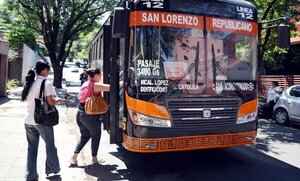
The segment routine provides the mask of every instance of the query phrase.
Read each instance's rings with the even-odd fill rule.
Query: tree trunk
[[[57,88],[62,88],[62,82],[63,74],[63,70],[66,59],[66,55],[64,51],[60,54],[56,54],[55,51],[56,53],[55,49],[49,48],[49,56],[51,60],[52,65],[54,73],[53,86],[55,86]],[[52,47],[54,46],[49,46]],[[61,46],[60,48],[62,48]],[[62,54],[64,55],[61,55]]]
[[[63,66],[55,64],[53,64],[54,78],[53,83],[54,87],[58,88],[62,88],[62,84],[63,70]]]

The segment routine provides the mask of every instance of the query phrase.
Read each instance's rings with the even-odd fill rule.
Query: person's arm
[[[94,92],[108,92],[110,89],[110,85],[108,84],[97,83],[99,82],[95,83],[94,84]]]
[[[61,102],[61,98],[55,97],[51,95],[46,97],[47,99],[48,104],[51,105],[55,105],[60,103]]]
[[[49,105],[55,105],[60,103],[61,102],[61,98],[57,97],[56,94],[56,93],[53,86],[51,82],[47,80],[45,83],[45,91],[44,89],[45,96]]]
[[[278,87],[274,87],[276,88],[274,89],[276,93],[280,94],[284,91],[280,88],[282,87],[276,86]]]

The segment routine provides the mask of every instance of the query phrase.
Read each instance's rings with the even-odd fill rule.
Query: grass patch
[[[11,79],[7,81],[7,89],[10,90],[14,89],[14,88],[18,87],[20,82],[18,80],[14,79]]]

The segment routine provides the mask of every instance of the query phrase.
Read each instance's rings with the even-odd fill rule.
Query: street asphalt
[[[58,152],[61,168],[61,173],[57,176],[46,178],[45,171],[45,145],[43,140],[41,139],[39,147],[37,169],[38,167],[39,180],[66,181],[89,181],[98,180],[97,178],[90,174],[94,166],[91,162],[90,142],[89,141],[78,157],[79,167],[77,168],[69,168],[69,161],[74,149],[80,134],[75,120],[77,103],[76,92],[72,92],[73,96],[69,97],[67,104],[63,103],[57,107],[60,115],[60,124],[54,127],[55,142]],[[26,104],[20,101],[21,87],[19,87],[9,93],[8,97],[0,97],[0,161],[0,181],[19,181],[24,180],[24,171],[26,162],[27,150],[27,144],[24,126],[25,106]],[[106,140],[108,140],[106,131],[102,131],[102,136],[98,154],[99,158],[103,158],[104,160],[111,159],[109,154],[105,150],[105,148],[114,149]],[[60,97],[65,98],[65,89],[56,89],[57,93]]]
[[[156,165],[155,159],[149,158],[149,167],[144,163],[144,159],[131,159],[132,154],[125,154],[128,152],[119,152],[118,147],[113,144],[109,144],[109,136],[106,131],[102,131],[102,135],[99,149],[98,156],[107,162],[97,166],[91,165],[91,158],[90,141],[85,147],[80,154],[78,159],[79,163],[79,168],[69,168],[69,161],[80,134],[75,120],[76,112],[78,87],[75,86],[64,89],[55,89],[59,97],[68,99],[68,101],[57,106],[60,114],[60,124],[54,127],[55,140],[61,167],[61,171],[59,176],[45,178],[45,146],[43,140],[40,141],[38,160],[38,172],[40,177],[39,181],[49,180],[54,181],[84,181],[129,180],[141,180],[157,178],[156,180],[167,180],[165,175],[174,175],[169,178],[177,178],[182,172],[176,173],[181,169],[165,164],[160,164],[160,158]],[[24,170],[26,162],[27,146],[24,127],[25,105],[27,104],[20,101],[21,87],[10,92],[8,96],[4,98],[0,96],[0,181],[20,181],[24,180]],[[264,159],[268,158],[274,160],[270,165],[274,168],[279,168],[284,167],[286,171],[290,171],[300,168],[299,160],[300,140],[299,127],[285,127],[275,124],[273,121],[260,119],[259,123],[258,136],[255,144],[247,147],[232,149],[235,150],[246,150],[254,148],[255,152],[246,152],[240,155],[235,155],[234,158],[238,159],[249,154],[253,156],[262,155]],[[250,173],[265,164],[265,159],[249,167]],[[186,165],[188,170],[199,170],[201,167]],[[282,180],[274,176],[269,173],[266,178],[274,178],[274,180]],[[206,175],[206,172],[201,173],[201,168],[197,176]],[[149,172],[146,170],[156,169],[157,172]],[[208,170],[215,174],[218,170]],[[188,160],[183,159],[186,164],[190,164]],[[211,160],[213,156],[207,159],[209,164]],[[294,178],[296,176],[293,172],[290,176]],[[250,163],[257,161],[257,159],[253,159]],[[70,96],[66,97],[66,90]],[[202,151],[197,156],[201,156]],[[184,159],[188,155],[183,155]],[[266,172],[270,168],[265,168]],[[157,171],[158,166],[158,170],[162,169],[163,171]],[[225,158],[224,164],[227,163]],[[176,172],[171,169],[175,168]],[[252,180],[251,176],[248,180]],[[164,170],[167,168],[171,170]],[[150,163],[154,160],[153,164]],[[240,162],[234,163],[239,164]],[[259,171],[264,172],[264,170]]]

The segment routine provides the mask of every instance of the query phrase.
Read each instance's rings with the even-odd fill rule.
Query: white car
[[[278,100],[273,109],[274,113],[273,115],[275,120],[278,124],[282,124],[295,123],[300,124],[300,85],[295,85],[286,89]]]
[[[71,72],[79,72],[79,68],[76,66],[72,66],[71,68]]]

